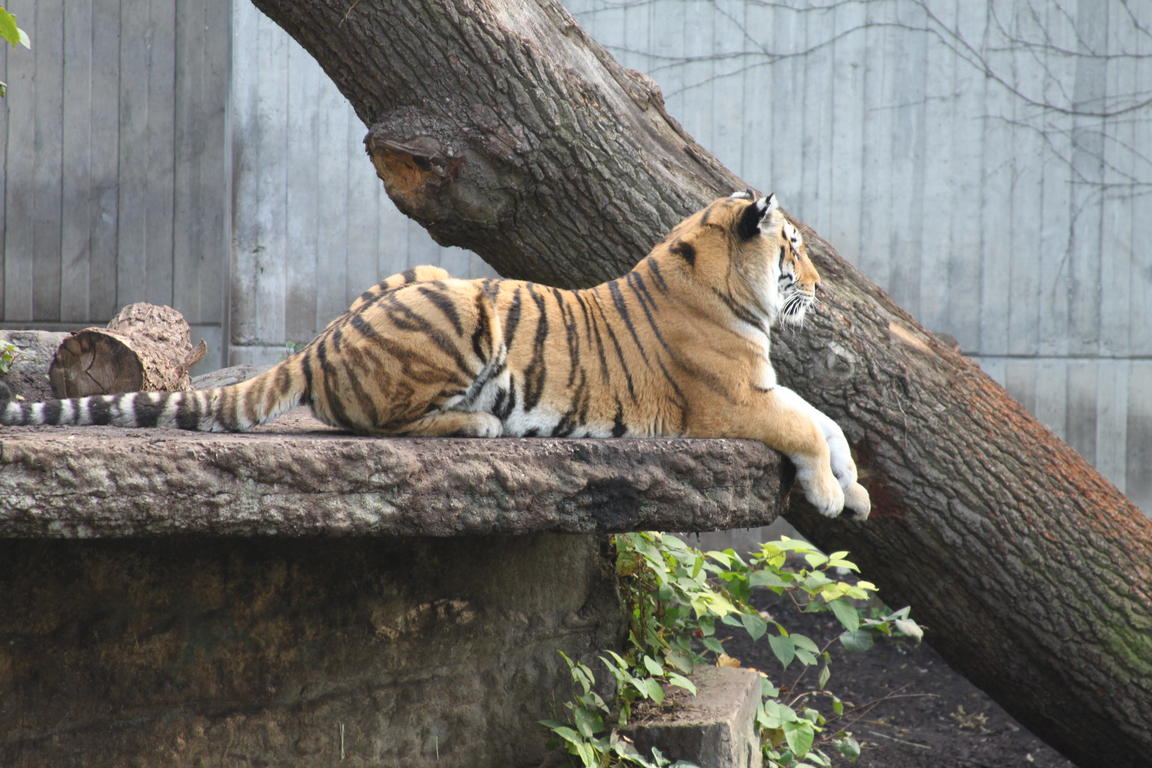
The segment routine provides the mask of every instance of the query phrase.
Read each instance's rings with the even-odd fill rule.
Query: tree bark
[[[48,372],[54,393],[59,399],[137,391],[183,391],[191,388],[189,369],[205,356],[207,347],[204,341],[193,348],[190,326],[180,312],[170,307],[141,302],[125,306],[103,328],[95,327],[78,331],[60,344]]]
[[[782,379],[842,424],[856,450],[875,506],[866,525],[821,520],[796,501],[790,519],[825,549],[850,549],[891,603],[909,603],[948,663],[981,686],[1027,727],[1082,765],[1146,766],[1152,742],[1152,523],[1078,455],[1033,419],[978,367],[921,327],[810,230],[803,228],[813,258],[824,277],[823,301],[803,332],[777,336],[774,358]],[[747,186],[696,144],[665,111],[658,90],[644,76],[621,68],[554,0],[396,0],[387,4],[345,0],[253,0],[315,56],[368,125],[367,149],[392,199],[442,243],[469,247],[503,274],[567,286],[591,284],[623,273],[678,220],[714,197]],[[797,151],[765,144],[764,151]]]

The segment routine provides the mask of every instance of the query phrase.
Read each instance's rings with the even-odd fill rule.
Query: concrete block
[[[705,667],[696,670],[691,677],[698,690],[695,696],[679,688],[671,688],[664,706],[641,713],[626,732],[643,754],[647,754],[656,746],[667,758],[691,762],[703,768],[762,768],[762,756],[755,726],[755,717],[761,689],[759,675],[753,669]]]

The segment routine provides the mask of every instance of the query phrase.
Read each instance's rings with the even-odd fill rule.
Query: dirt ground
[[[849,653],[836,643],[831,648],[833,659],[828,687],[845,701],[844,719],[832,727],[846,727],[862,745],[860,768],[1009,768],[1016,765],[1043,768],[1073,768],[1073,764],[1028,732],[982,692],[952,670],[926,643],[917,645],[904,640],[884,640],[867,653]],[[792,685],[801,669],[795,662],[783,676],[766,642],[752,644],[746,636],[733,636],[725,644],[730,654],[739,658],[743,666],[763,669],[780,685],[789,685],[796,691],[816,684],[817,670],[812,669],[796,685]],[[821,647],[841,633],[841,626],[831,614],[801,614],[766,591],[757,607],[770,613],[792,631],[808,635]],[[851,765],[845,758],[837,765]]]

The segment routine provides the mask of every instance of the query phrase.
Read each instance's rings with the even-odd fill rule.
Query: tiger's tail
[[[236,384],[218,388],[177,392],[136,392],[36,402],[25,402],[14,399],[7,388],[0,384],[0,425],[108,425],[133,428],[162,427],[211,432],[244,431],[270,420],[307,400],[309,386],[300,355],[296,355],[252,378]]]

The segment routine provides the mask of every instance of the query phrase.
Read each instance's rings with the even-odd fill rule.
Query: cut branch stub
[[[175,391],[192,389],[188,370],[204,357],[208,347],[202,339],[197,346],[192,346],[190,326],[180,312],[170,307],[143,303],[125,306],[104,328],[94,327],[79,331],[62,342],[49,369],[49,376],[55,396],[63,398],[136,391]]]

